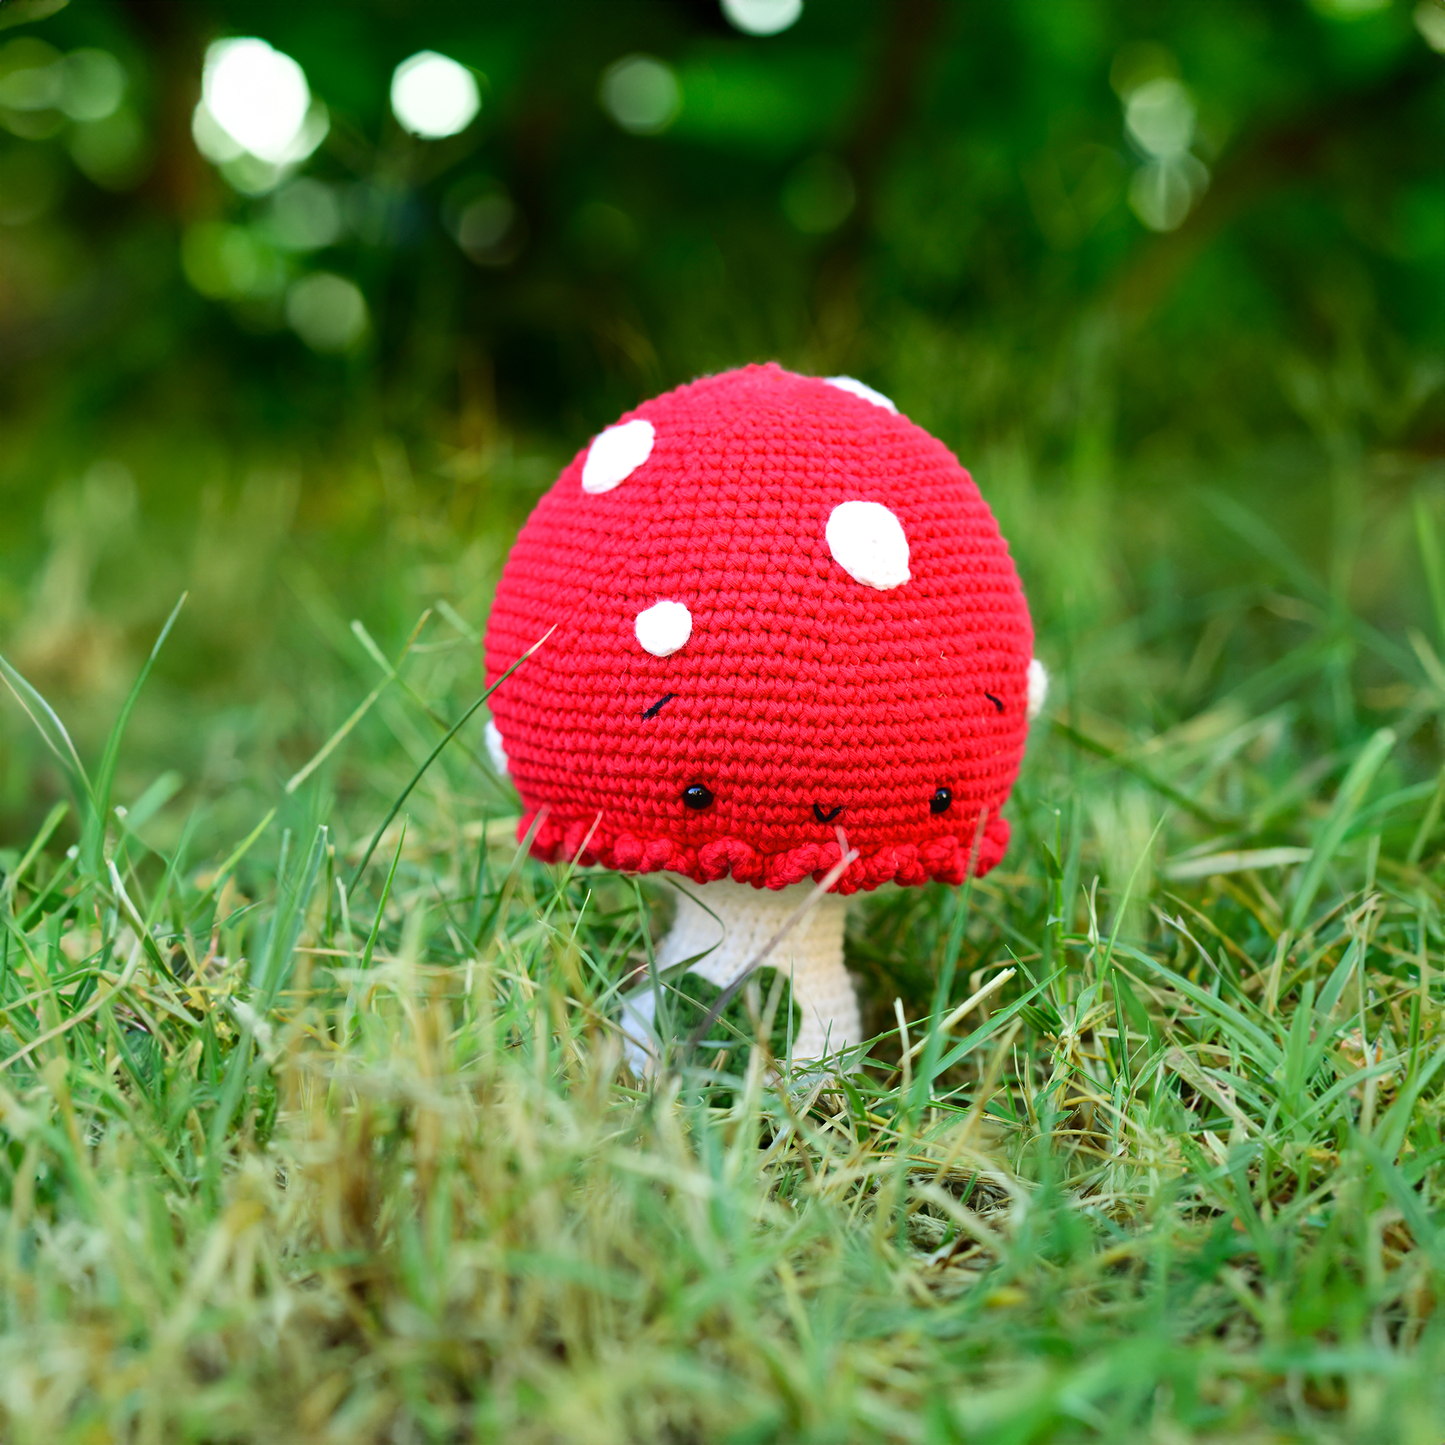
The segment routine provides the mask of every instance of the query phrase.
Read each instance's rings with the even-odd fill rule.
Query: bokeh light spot
[[[245,228],[216,222],[201,222],[188,227],[182,237],[181,258],[183,271],[191,286],[202,295],[214,300],[231,299],[251,295],[263,289],[267,258],[253,236]]]
[[[748,35],[767,36],[777,34],[791,27],[801,17],[804,0],[721,0],[721,8],[725,17],[734,28]]]
[[[264,222],[266,233],[273,243],[286,250],[301,252],[317,250],[334,244],[343,234],[344,226],[340,204],[332,187],[320,181],[308,178],[293,181],[274,193],[270,201]]]
[[[193,140],[200,154],[214,165],[220,166],[245,154],[245,149],[222,127],[202,100],[197,103],[192,115],[191,129]]]
[[[272,191],[281,181],[285,173],[284,166],[265,161],[247,152],[223,165],[220,169],[231,187],[244,195],[258,197]]]
[[[149,168],[150,155],[144,130],[135,114],[128,108],[122,108],[99,119],[78,124],[70,139],[69,147],[71,156],[78,168],[92,181],[106,190],[123,191],[132,188],[143,179]]]
[[[521,253],[527,238],[525,218],[504,187],[493,177],[475,172],[461,179],[449,189],[441,208],[443,222],[448,232],[469,260],[480,266],[495,267],[507,265]]]
[[[422,138],[437,139],[458,134],[467,127],[480,111],[481,97],[475,77],[467,67],[437,52],[425,49],[399,64],[393,74],[390,91],[391,108],[400,124],[411,133]]]
[[[27,111],[59,108],[62,95],[62,78],[59,52],[44,42],[28,36],[11,42],[0,53],[0,105],[10,110]]]
[[[1197,111],[1192,95],[1178,77],[1176,61],[1170,52],[1153,42],[1142,42],[1119,52],[1111,70],[1111,83],[1124,104],[1124,130],[1134,146],[1145,158],[1130,180],[1128,199],[1131,210],[1146,227],[1159,233],[1177,229],[1207,187],[1211,176],[1206,166],[1190,151],[1196,132]]]
[[[503,194],[491,194],[472,201],[462,210],[456,225],[456,241],[468,257],[480,265],[504,265],[514,258],[520,249],[521,238],[516,205]]]
[[[1209,171],[1196,157],[1186,153],[1157,157],[1147,162],[1137,170],[1130,184],[1129,199],[1130,207],[1147,228],[1160,232],[1173,231],[1183,222],[1194,203],[1208,186]]]
[[[291,286],[286,296],[285,313],[287,322],[308,347],[321,353],[339,353],[347,350],[358,342],[366,331],[368,316],[365,300],[359,288],[349,279],[331,273],[319,272],[300,279]]]
[[[114,56],[103,50],[88,48],[75,51],[66,56],[61,65],[61,104],[66,114],[74,121],[98,121],[106,119],[116,112],[124,95],[127,81],[125,70]]]
[[[497,245],[507,233],[515,217],[515,207],[509,199],[499,194],[480,198],[466,207],[458,221],[457,238],[464,250],[487,250]]]
[[[620,128],[635,134],[656,134],[668,129],[680,110],[682,102],[680,87],[672,69],[663,62],[651,56],[636,54],[619,59],[605,70],[601,79],[599,97],[604,110]]]
[[[1130,137],[1148,154],[1159,157],[1183,154],[1187,151],[1194,138],[1196,110],[1188,91],[1180,81],[1171,77],[1162,76],[1141,84],[1129,94],[1125,108],[1125,124]]]
[[[1445,9],[1431,0],[1423,0],[1413,9],[1413,20],[1418,31],[1429,47],[1439,53],[1445,53]]]
[[[219,40],[208,48],[203,77],[203,103],[222,131],[244,150],[262,160],[280,164],[299,158],[294,153],[302,137],[312,98],[304,73],[296,61],[257,38]]]

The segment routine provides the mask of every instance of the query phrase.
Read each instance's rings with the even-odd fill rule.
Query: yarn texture
[[[997,864],[1008,841],[1002,810],[1026,746],[1033,636],[1027,606],[1004,539],[970,476],[940,441],[872,397],[768,363],[701,379],[636,407],[568,465],[524,526],[505,566],[488,626],[484,655],[490,683],[547,631],[557,629],[491,699],[500,751],[524,804],[523,832],[546,806],[531,847],[537,856],[640,872],[671,870],[702,884],[725,877],[773,890],[821,876],[841,858],[838,829],[860,855],[835,886],[843,894],[888,883],[961,882],[984,810],[975,871]],[[904,553],[889,525],[875,549],[889,566],[863,584],[830,550],[829,523],[837,508],[860,501],[884,507],[904,535]],[[675,650],[657,653],[644,615],[664,602],[685,610],[691,628]],[[704,809],[684,805],[684,791],[700,784],[713,798]],[[952,799],[941,814],[929,807],[941,787]],[[869,511],[843,512],[850,529]]]
[[[677,910],[673,925],[657,946],[656,965],[660,972],[696,959],[687,970],[722,989],[730,986],[814,891],[810,882],[775,891],[757,890],[726,879],[700,887],[684,883],[677,891]],[[801,1061],[836,1054],[863,1041],[859,1005],[843,961],[847,900],[832,893],[821,898],[802,922],[787,933],[766,964],[788,977],[801,1020],[792,1042],[793,1056]],[[629,1063],[639,1077],[646,1073],[654,1057],[650,1046],[656,1002],[646,981],[625,998],[622,1020]]]

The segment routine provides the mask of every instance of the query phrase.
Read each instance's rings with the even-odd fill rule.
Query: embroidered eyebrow
[[[991,693],[985,691],[984,695],[995,707],[997,712],[1001,715],[1004,711],[1004,704],[1002,700]]]
[[[668,702],[675,699],[676,694],[669,693],[664,695],[642,713],[643,720],[648,720],[657,715]]]

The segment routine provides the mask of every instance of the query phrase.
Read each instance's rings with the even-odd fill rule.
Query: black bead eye
[[[714,800],[713,792],[702,784],[694,784],[689,786],[683,791],[682,800],[685,806],[691,810],[698,811],[704,810],[711,806]]]
[[[952,797],[951,790],[946,787],[940,787],[935,792],[930,800],[930,812],[936,815],[946,812],[951,807]]]

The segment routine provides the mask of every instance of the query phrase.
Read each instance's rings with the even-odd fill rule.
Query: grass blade
[[[1329,866],[1376,775],[1395,745],[1396,735],[1392,729],[1382,728],[1376,732],[1363,748],[1346,774],[1332,807],[1313,845],[1313,855],[1307,865],[1289,916],[1289,929],[1295,933],[1300,933]]]
[[[1029,990],[1002,1010],[990,1017],[939,1059],[935,1073],[940,1075],[957,1064],[981,1043],[993,1036],[1005,1024],[1026,1008],[1031,1001],[1049,987],[1054,980],[1052,976],[1037,983]]]
[[[1283,1053],[1279,1046],[1263,1029],[1227,1003],[1148,955],[1120,942],[1116,951],[1131,957],[1159,975],[1216,1020],[1222,1030],[1249,1056],[1254,1058],[1267,1074],[1283,1063]]]
[[[276,816],[276,810],[273,806],[265,815],[246,838],[239,844],[219,867],[196,901],[196,907],[202,904],[218,889],[221,884],[233,871]]]
[[[1089,736],[1059,719],[1054,719],[1051,724],[1053,731],[1080,749],[1110,762],[1127,772],[1201,821],[1220,831],[1229,831],[1234,825],[1230,820],[1189,796],[1148,768],[1129,758],[1125,753]]]
[[[501,685],[531,656],[542,646],[555,629],[555,624],[546,634],[530,647],[512,664],[472,703],[435,746],[397,798],[375,833],[353,875],[348,892],[354,891],[385,831],[397,815],[409,795],[447,745],[464,725]]]
[[[82,832],[81,850],[88,867],[94,872],[99,872],[103,844],[107,828],[111,794],[123,737],[131,715],[158,656],[188,598],[188,593],[183,593],[163,626],[110,731],[98,770],[92,795],[92,811]]]
[[[406,825],[404,821],[393,858],[385,880],[371,930],[365,945],[360,965],[363,970],[370,967],[374,949],[382,926],[386,906],[390,896],[402,852],[406,834]]]
[[[29,868],[42,851],[57,827],[69,811],[69,804],[63,801],[53,806],[36,836],[11,872],[0,885],[0,896],[13,896],[14,891]]]
[[[388,677],[377,684],[362,702],[331,736],[313,757],[288,780],[283,789],[289,796],[323,763],[361,721],[393,680]]]
[[[91,800],[91,784],[72,741],[61,720],[43,696],[0,654],[0,675],[62,766],[79,803],[89,804]]]
[[[963,883],[958,890],[954,915],[950,927],[924,1040],[923,1058],[916,1083],[914,1098],[910,1107],[921,1109],[937,1075],[937,1061],[943,1045],[944,1031],[944,1014],[952,988],[967,922],[976,867],[990,810],[983,808],[980,812],[975,826]],[[908,1058],[917,1050],[909,1050]]]
[[[313,893],[327,847],[327,826],[318,825],[295,886],[284,890],[284,879],[277,878],[283,889],[282,900],[275,913],[267,942],[257,990],[259,994],[258,1011],[263,1015],[270,1011],[295,959],[295,951],[305,920],[308,903]]]

